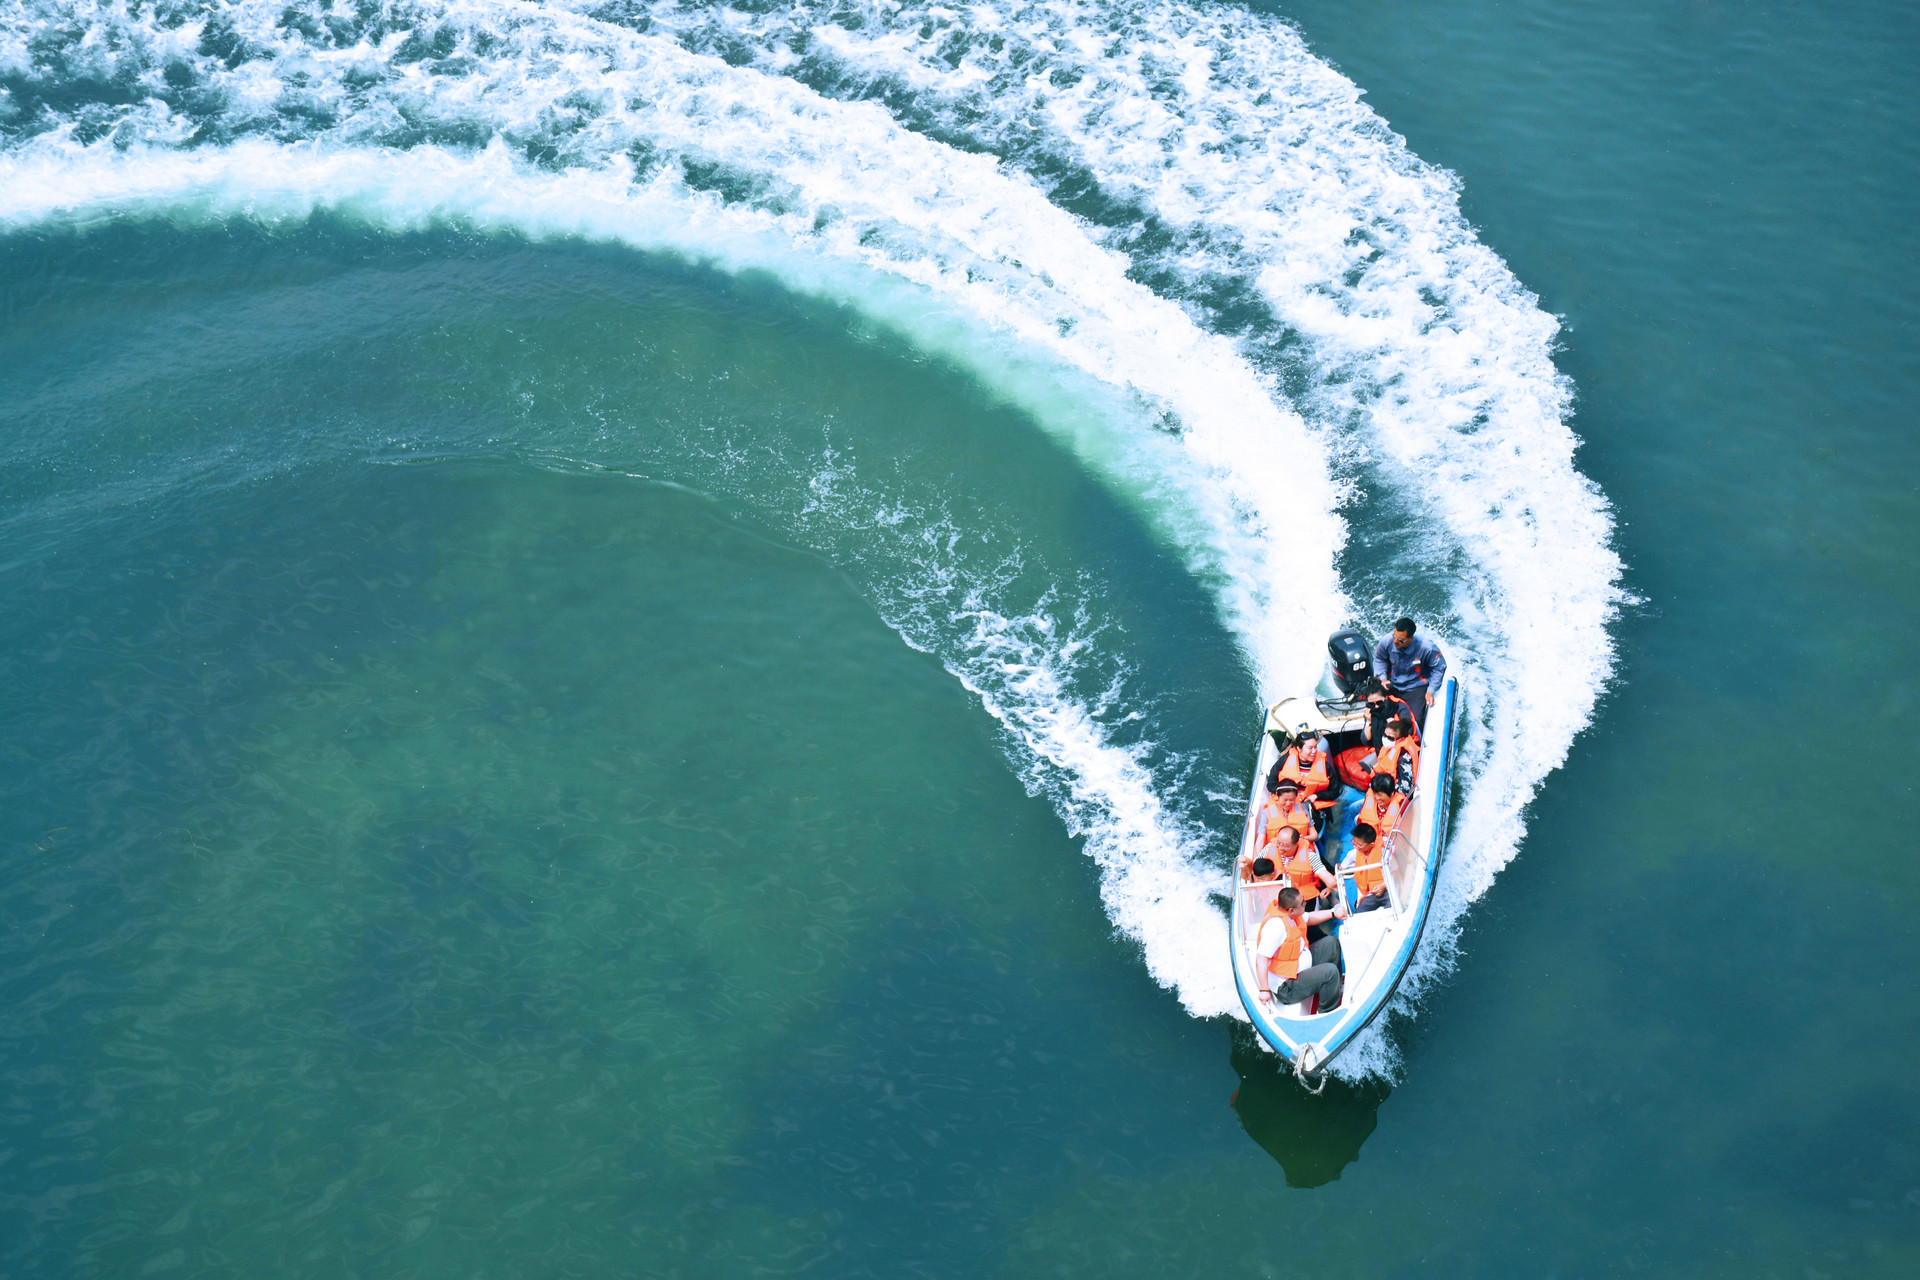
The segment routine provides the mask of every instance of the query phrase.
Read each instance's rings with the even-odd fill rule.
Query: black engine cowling
[[[1362,632],[1354,629],[1343,629],[1331,634],[1328,643],[1331,669],[1336,683],[1344,694],[1350,697],[1357,695],[1373,675],[1371,659],[1372,643]]]

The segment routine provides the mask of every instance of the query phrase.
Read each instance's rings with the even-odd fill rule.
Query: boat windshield
[[[1330,665],[1324,668],[1314,692],[1314,701],[1322,713],[1337,718],[1351,713],[1363,706],[1363,701],[1352,697],[1343,691],[1336,682]]]

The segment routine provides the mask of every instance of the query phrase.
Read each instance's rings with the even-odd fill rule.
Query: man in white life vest
[[[1346,916],[1344,907],[1312,912],[1304,912],[1300,892],[1290,886],[1282,888],[1257,929],[1254,948],[1257,974],[1262,984],[1257,996],[1263,1004],[1273,999],[1282,1005],[1298,1004],[1319,995],[1319,1013],[1339,1006],[1343,980],[1338,964],[1339,940],[1331,934],[1309,944],[1306,935],[1307,927]]]

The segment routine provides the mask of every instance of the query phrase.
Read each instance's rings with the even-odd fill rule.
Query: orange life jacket
[[[1396,792],[1390,794],[1384,808],[1380,804],[1380,794],[1369,790],[1355,821],[1368,824],[1375,829],[1378,844],[1383,844],[1389,832],[1395,829],[1404,816],[1406,799]]]
[[[1419,742],[1410,734],[1399,739],[1385,741],[1373,765],[1373,773],[1378,776],[1386,776],[1398,785],[1399,762],[1402,755],[1410,756],[1410,776],[1417,776],[1419,752]]]
[[[1282,826],[1291,826],[1299,833],[1303,845],[1313,844],[1315,837],[1311,807],[1297,799],[1290,814],[1281,811],[1277,796],[1269,795],[1263,813],[1263,826],[1262,845],[1273,842]]]
[[[1278,773],[1278,780],[1292,780],[1306,796],[1311,797],[1313,806],[1323,808],[1334,804],[1334,800],[1320,798],[1330,785],[1325,751],[1317,751],[1311,767],[1303,765],[1298,747],[1289,747]]]
[[[1322,894],[1322,886],[1308,844],[1302,843],[1296,846],[1293,858],[1276,859],[1278,867],[1301,894],[1303,900],[1311,901]]]
[[[1305,927],[1290,914],[1280,909],[1277,902],[1269,907],[1261,923],[1260,932],[1264,932],[1267,921],[1277,917],[1284,922],[1285,935],[1268,963],[1269,974],[1284,980],[1289,980],[1299,976],[1301,955],[1305,949]]]
[[[1358,896],[1362,897],[1382,891],[1385,883],[1383,869],[1380,865],[1384,856],[1385,844],[1377,840],[1371,848],[1363,852],[1356,847],[1354,853],[1355,863],[1354,878]]]

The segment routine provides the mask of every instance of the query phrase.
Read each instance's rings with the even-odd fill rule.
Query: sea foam
[[[1401,1006],[1448,963],[1459,916],[1519,847],[1525,805],[1586,722],[1609,671],[1618,571],[1605,502],[1573,467],[1569,388],[1550,362],[1556,324],[1461,219],[1452,176],[1421,163],[1286,24],[1233,9],[1173,4],[797,5],[767,14],[670,6],[394,5],[368,17],[323,6],[239,5],[132,16],[116,5],[0,6],[0,60],[22,84],[88,79],[119,90],[79,106],[1,103],[0,218],[7,226],[116,217],[298,219],[319,208],[395,229],[448,221],[528,235],[596,238],[778,277],[790,288],[850,305],[972,373],[1073,449],[1211,589],[1266,696],[1313,678],[1325,632],[1353,616],[1377,628],[1441,578],[1431,625],[1470,682],[1461,803],[1430,936]],[[909,641],[934,650],[1006,728],[1012,762],[1100,861],[1108,914],[1142,946],[1149,971],[1198,1016],[1235,1012],[1205,815],[1173,797],[1139,745],[1121,746],[1072,674],[1087,628],[950,583],[897,599],[939,600],[944,619],[882,605]],[[1405,545],[1378,563],[1342,566],[1342,505],[1361,496],[1404,510]],[[1349,1071],[1391,1070],[1391,1044],[1377,1034],[1350,1057]]]

